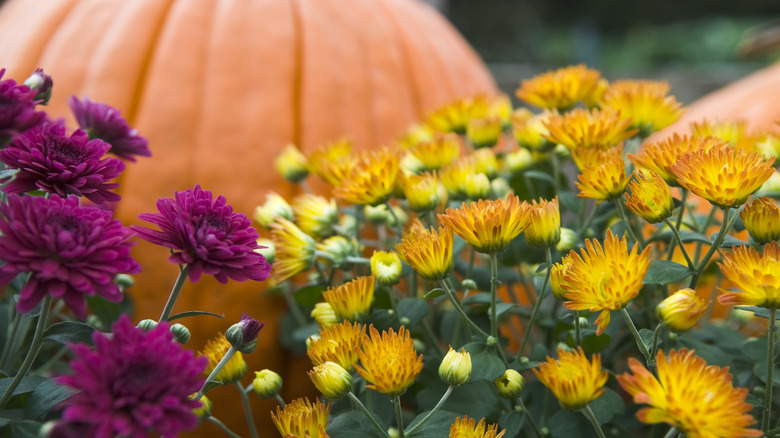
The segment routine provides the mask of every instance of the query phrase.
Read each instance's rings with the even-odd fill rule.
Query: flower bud
[[[275,246],[273,240],[265,238],[258,238],[257,241],[258,247],[254,251],[262,255],[265,259],[268,264],[273,264],[275,260]]]
[[[400,279],[402,271],[402,265],[400,257],[398,253],[393,251],[389,252],[385,251],[375,251],[370,259],[371,273],[379,284],[389,286],[398,283]]]
[[[338,235],[349,237],[355,236],[357,229],[358,223],[356,218],[351,215],[346,214],[340,216],[338,223],[334,228]]]
[[[693,289],[688,288],[680,290],[671,295],[658,304],[656,308],[656,313],[659,319],[668,327],[672,330],[680,332],[685,331],[693,327],[704,314],[709,304],[698,297]]]
[[[286,179],[294,183],[298,182],[307,177],[309,173],[308,168],[308,159],[300,152],[296,146],[292,144],[288,144],[281,152],[276,159],[274,164],[277,171]]]
[[[332,325],[339,323],[339,321],[331,305],[326,302],[319,302],[321,303],[316,303],[310,315],[312,317],[316,320],[320,328],[326,328]]]
[[[274,371],[267,369],[255,373],[255,377],[252,383],[253,388],[255,393],[262,398],[266,399],[275,397],[281,389],[283,382],[282,377]]]
[[[53,83],[51,76],[45,74],[41,68],[35,70],[33,74],[24,81],[24,85],[28,86],[31,90],[35,90],[37,93],[33,100],[38,101],[38,103],[42,105],[47,105],[50,99],[52,93]]]
[[[502,376],[493,381],[502,397],[513,399],[519,397],[525,386],[525,380],[520,373],[513,369],[507,369]]]
[[[551,201],[542,200],[537,204],[534,199],[530,211],[530,220],[529,225],[525,231],[525,238],[529,246],[538,248],[542,248],[554,246],[560,241],[561,235],[561,223],[558,199],[557,196]]]
[[[173,333],[175,341],[183,345],[187,343],[191,339],[191,334],[187,327],[181,324],[176,323],[170,326],[171,333]]]
[[[326,255],[324,262],[331,264],[336,267],[340,267],[346,260],[350,256],[351,256],[357,252],[357,243],[353,240],[346,237],[337,235],[328,238],[316,244],[316,250]]]
[[[475,149],[492,147],[497,143],[502,132],[502,122],[500,118],[496,116],[495,117],[473,118],[468,121],[466,132],[469,140]]]
[[[275,221],[276,217],[282,217],[290,221],[294,220],[294,213],[292,208],[286,200],[281,196],[273,192],[266,194],[266,200],[263,205],[256,207],[254,214],[254,218],[257,223],[266,228],[270,228],[270,225]]]
[[[121,273],[114,276],[114,281],[120,288],[125,289],[134,286],[134,277],[130,275]]]
[[[158,324],[157,321],[150,319],[145,319],[140,321],[136,326],[145,332],[146,332],[150,331],[156,328]]]
[[[226,332],[225,337],[231,345],[237,348],[240,352],[249,354],[256,349],[257,341],[257,337],[264,324],[254,319],[247,313],[243,313],[239,322],[231,326]]]
[[[389,215],[388,209],[386,204],[380,204],[375,206],[367,205],[364,206],[364,215],[367,221],[374,224],[382,224],[387,222]]]
[[[780,210],[776,205],[775,201],[765,196],[763,196],[747,204],[739,214],[752,239],[757,243],[764,244],[780,239]]]
[[[194,414],[201,420],[202,420],[210,416],[213,405],[213,403],[203,394],[199,400],[201,403],[201,407],[193,409],[192,412]]]
[[[308,374],[316,388],[323,394],[325,398],[331,401],[338,401],[351,391],[352,385],[352,378],[349,372],[339,365],[333,362],[328,361],[320,365],[314,367]]]
[[[470,354],[463,349],[459,352],[455,351],[451,347],[443,359],[438,370],[440,378],[446,383],[450,385],[461,385],[467,383],[470,379],[472,371],[472,363]]]
[[[572,229],[568,228],[562,227],[560,231],[561,231],[561,237],[559,242],[556,246],[557,250],[562,253],[567,253],[576,247],[579,241],[579,237],[576,231]]]
[[[513,191],[507,180],[503,178],[499,177],[492,180],[491,183],[491,191],[496,198],[502,199],[507,197],[511,193],[513,193]]]
[[[468,198],[473,199],[482,199],[490,197],[491,187],[489,178],[484,173],[478,173],[476,174],[470,174],[466,175],[464,183],[465,192]]]
[[[564,277],[566,274],[568,267],[572,260],[571,260],[570,256],[565,256],[560,263],[556,263],[551,267],[550,278],[550,283],[553,296],[557,299],[563,301],[568,299],[564,296],[569,292],[563,287],[564,281],[565,283]]]

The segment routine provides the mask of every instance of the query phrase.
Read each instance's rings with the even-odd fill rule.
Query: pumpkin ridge
[[[293,112],[293,138],[292,143],[298,147],[302,147],[301,106],[302,106],[303,54],[303,38],[302,34],[305,30],[302,21],[300,6],[297,0],[289,0],[293,18],[292,23],[294,28],[293,33],[295,40],[293,49],[294,51],[294,72],[292,79],[292,98],[293,102],[292,106]]]

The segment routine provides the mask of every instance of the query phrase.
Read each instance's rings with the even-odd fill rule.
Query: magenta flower
[[[112,145],[108,152],[130,161],[136,161],[134,156],[152,156],[149,148],[147,139],[138,135],[137,130],[131,128],[118,110],[104,103],[93,102],[88,99],[81,101],[73,95],[68,102],[71,109],[80,127],[89,134],[89,138],[99,138]]]
[[[202,274],[212,275],[221,283],[226,283],[228,277],[238,281],[250,279],[260,281],[267,279],[270,274],[270,266],[262,255],[256,252],[258,235],[251,222],[244,214],[234,212],[223,196],[212,199],[212,193],[196,185],[194,189],[175,193],[175,199],[162,198],[157,201],[157,207],[160,213],[144,213],[137,217],[158,226],[160,231],[138,226],[130,226],[140,237],[152,243],[170,248],[176,251],[169,257],[170,262],[188,265],[189,279],[194,282],[198,281]]]
[[[13,194],[8,197],[8,204],[0,204],[0,257],[5,263],[0,269],[0,284],[7,284],[21,272],[31,272],[30,278],[21,291],[17,307],[19,312],[26,313],[34,309],[47,294],[62,299],[78,318],[84,318],[86,314],[85,296],[97,295],[109,301],[118,302],[123,298],[119,288],[112,280],[117,273],[140,273],[140,266],[130,255],[130,247],[135,243],[128,240],[132,233],[117,220],[112,218],[111,212],[92,206],[79,206],[78,197],[64,199],[55,195],[49,199],[31,196],[18,196]]]
[[[126,166],[121,160],[108,157],[102,158],[110,146],[101,140],[90,140],[85,132],[77,130],[67,138],[65,125],[58,123],[44,123],[33,128],[14,138],[0,153],[0,160],[9,168],[18,170],[16,176],[3,190],[8,193],[24,193],[39,189],[63,197],[73,194],[84,197],[97,204],[119,201],[120,195],[109,191],[120,184],[108,182],[117,177]]]
[[[14,136],[36,125],[45,118],[45,112],[35,112],[35,99],[37,92],[25,85],[17,84],[13,79],[1,80],[6,70],[0,68],[0,146]]]
[[[70,364],[73,374],[57,377],[56,382],[78,391],[64,402],[63,421],[82,428],[84,423],[90,424],[90,432],[86,436],[98,438],[131,437],[147,437],[151,431],[163,437],[174,437],[183,431],[194,429],[198,423],[198,418],[191,410],[200,407],[200,402],[191,400],[190,396],[198,391],[205,381],[203,373],[208,361],[206,357],[197,357],[174,341],[167,322],[163,321],[154,329],[147,332],[133,326],[127,315],[123,315],[114,325],[112,338],[98,332],[93,333],[94,350],[85,344],[70,345],[76,357]]]
[[[241,326],[243,337],[243,342],[246,343],[252,342],[256,340],[260,330],[264,327],[264,323],[259,322],[250,316],[249,313],[245,312],[242,315],[238,324]]]

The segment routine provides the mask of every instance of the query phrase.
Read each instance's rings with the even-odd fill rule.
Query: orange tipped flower
[[[677,177],[669,167],[675,163],[680,156],[688,152],[699,150],[708,150],[714,147],[721,147],[726,145],[727,143],[720,139],[714,137],[702,138],[697,137],[679,136],[676,132],[673,136],[661,141],[646,143],[641,146],[637,154],[625,154],[631,162],[640,167],[657,173],[662,177],[667,184],[677,186]]]
[[[622,148],[615,148],[602,155],[602,163],[586,167],[582,171],[575,183],[579,190],[578,196],[583,198],[594,199],[599,203],[605,200],[609,200],[617,198],[624,192],[629,179],[626,174],[624,162],[622,156]]]
[[[774,172],[772,165],[775,158],[766,159],[758,153],[748,153],[741,149],[730,147],[720,147],[707,150],[699,150],[687,153],[679,157],[676,163],[672,164],[670,168],[677,177],[679,184],[697,195],[722,208],[737,207],[743,204],[751,193],[758,189]]]
[[[659,303],[656,308],[656,314],[661,321],[668,327],[674,331],[680,332],[685,331],[693,327],[704,314],[709,304],[697,296],[696,292],[692,289],[688,288],[677,291]]]
[[[544,108],[566,110],[581,101],[590,106],[594,105],[603,95],[607,87],[606,81],[602,79],[599,71],[588,68],[581,64],[543,73],[529,80],[522,81],[520,88],[515,92],[518,98],[533,105]]]
[[[306,398],[298,398],[287,404],[284,409],[277,406],[275,414],[271,412],[272,419],[282,437],[294,437],[327,438],[328,436],[325,431],[328,425],[328,417],[332,406],[328,403],[323,403],[319,401],[312,403]]]
[[[323,297],[331,306],[336,315],[340,319],[359,320],[368,313],[373,299],[375,283],[375,278],[372,276],[357,277],[348,282],[338,286],[330,288],[323,292]]]
[[[482,200],[474,202],[467,206],[464,202],[460,209],[448,209],[444,215],[437,215],[442,224],[449,226],[477,252],[486,253],[493,253],[503,251],[515,237],[519,235],[528,225],[530,221],[530,205],[525,202],[521,203],[516,195],[510,195],[506,198],[488,201]]]
[[[724,293],[717,298],[720,303],[730,305],[757,306],[767,308],[780,308],[780,253],[777,242],[772,242],[764,247],[763,254],[759,254],[754,248],[745,246],[736,247],[732,253],[726,253],[719,265],[724,276],[733,283],[740,292],[728,291],[720,287],[720,291]]]
[[[557,196],[551,201],[542,200],[537,204],[535,200],[533,201],[529,212],[530,216],[530,221],[528,227],[525,231],[525,238],[529,246],[540,248],[555,246],[560,241],[561,233],[561,224],[558,198]]]
[[[483,96],[471,99],[459,99],[437,109],[427,119],[429,125],[436,131],[447,133],[465,134],[467,124],[470,119],[487,115],[488,109],[488,102]]]
[[[745,401],[748,389],[732,387],[732,376],[727,368],[709,365],[701,358],[694,355],[694,351],[684,349],[677,351],[672,350],[667,361],[662,350],[657,353],[658,379],[634,358],[629,358],[629,366],[634,375],[627,373],[617,376],[619,384],[633,397],[635,403],[647,404],[651,406],[637,411],[637,417],[641,422],[649,424],[666,423],[676,428],[690,438],[720,438],[756,437],[761,435],[760,430],[748,428],[757,422],[748,412],[754,407]]]
[[[643,284],[643,279],[650,264],[650,246],[646,247],[641,253],[637,253],[638,246],[634,245],[629,253],[626,236],[619,240],[609,229],[603,247],[595,239],[585,240],[586,248],[579,254],[572,250],[569,255],[571,259],[560,286],[567,292],[565,296],[569,301],[564,303],[565,307],[572,310],[588,310],[592,312],[602,311],[596,322],[598,336],[606,329],[610,319],[610,311],[621,310],[638,294]]]
[[[401,242],[396,245],[396,249],[420,276],[429,281],[436,281],[446,278],[452,270],[454,264],[452,252],[453,248],[453,230],[449,227],[440,227],[437,233],[432,226],[429,232],[420,223],[416,221],[402,237]]]
[[[609,149],[619,144],[624,140],[634,135],[638,131],[628,129],[631,121],[616,110],[609,108],[602,110],[594,109],[590,111],[579,108],[562,115],[555,113],[550,116],[546,123],[549,133],[546,138],[555,143],[561,144],[572,150],[583,148]]]
[[[308,155],[308,169],[310,173],[320,176],[323,165],[348,159],[352,151],[352,141],[346,138],[342,138],[325,144]]]
[[[309,269],[315,261],[316,244],[313,238],[301,230],[293,223],[281,217],[277,217],[275,222],[270,226],[275,253],[275,259],[272,269],[272,280],[277,284]]]
[[[764,196],[762,196],[744,207],[739,215],[753,240],[760,244],[765,244],[780,239],[780,210],[774,200]]]
[[[670,88],[668,83],[664,81],[630,80],[612,82],[601,100],[602,107],[608,107],[619,111],[623,117],[631,119],[631,127],[637,128],[646,136],[653,132],[660,130],[677,121],[683,113],[682,105],[672,96],[668,95]]]
[[[321,328],[319,333],[320,335],[319,339],[313,340],[309,343],[307,354],[314,365],[319,365],[329,361],[334,362],[338,364],[349,371],[353,370],[358,358],[357,352],[361,344],[365,331],[365,327],[357,322],[353,324],[346,320],[341,323],[332,325],[326,328]]]
[[[541,382],[551,390],[558,400],[562,407],[568,410],[578,410],[586,407],[588,403],[600,397],[604,392],[603,388],[608,378],[608,372],[601,369],[601,356],[597,354],[593,355],[592,362],[587,359],[581,347],[576,350],[569,352],[559,348],[558,353],[559,358],[556,360],[548,356],[546,362],[541,362],[538,368],[533,368],[533,372]]]
[[[498,433],[498,425],[496,424],[487,425],[485,418],[481,419],[478,423],[473,418],[469,419],[467,415],[462,417],[457,417],[450,429],[449,438],[500,438],[506,433],[506,429]]]
[[[625,204],[630,210],[650,223],[656,223],[662,221],[670,216],[674,208],[674,204],[669,187],[660,175],[654,172],[635,171],[636,180],[630,182],[629,187],[632,194],[624,194],[625,198]]]
[[[361,365],[355,366],[359,374],[370,383],[367,387],[387,395],[394,396],[402,394],[413,382],[422,369],[422,355],[417,355],[413,342],[408,331],[402,325],[397,334],[392,328],[380,335],[372,324],[369,328],[370,337],[364,334],[362,349],[358,351]]]
[[[378,151],[368,152],[361,156],[351,171],[333,191],[334,196],[338,199],[350,204],[367,205],[375,205],[383,203],[389,198],[395,187],[396,181],[400,168],[400,155],[398,151],[390,148],[383,148]]]

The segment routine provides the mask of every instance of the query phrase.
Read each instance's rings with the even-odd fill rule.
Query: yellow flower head
[[[503,128],[509,128],[513,110],[511,99],[505,94],[501,94],[490,99],[488,104],[487,115],[493,117],[498,117]]]
[[[550,273],[550,283],[553,296],[557,299],[563,301],[567,301],[566,295],[567,291],[562,286],[564,282],[570,266],[573,259],[571,255],[565,255],[560,263],[556,263],[552,265]]]
[[[696,137],[681,136],[675,133],[670,137],[660,141],[646,143],[641,146],[637,154],[625,154],[631,162],[640,167],[657,173],[663,178],[666,183],[672,186],[677,186],[677,178],[670,167],[682,155],[689,152],[699,150],[708,150],[715,147],[721,147],[727,144],[723,140],[713,137],[702,138]]]
[[[657,354],[657,378],[634,358],[629,358],[629,366],[633,374],[627,373],[617,376],[618,382],[633,398],[634,402],[651,405],[637,412],[637,418],[642,422],[648,424],[666,423],[676,428],[690,438],[713,438],[717,437],[730,438],[762,436],[760,430],[748,428],[757,422],[748,412],[754,407],[745,401],[748,391],[743,388],[733,388],[732,383],[732,376],[727,368],[709,365],[701,358],[694,355],[694,351],[683,349],[678,351],[671,350],[668,361],[661,349]]]
[[[443,134],[437,133],[431,141],[423,141],[411,147],[408,152],[416,158],[422,165],[425,170],[437,170],[453,162],[460,156],[461,150],[461,142],[459,137],[454,134]]]
[[[588,110],[578,108],[562,115],[554,112],[545,123],[549,132],[545,137],[553,143],[561,144],[571,150],[579,148],[592,148],[604,150],[612,148],[618,145],[624,140],[634,135],[638,131],[635,129],[629,130],[631,120],[614,109],[608,108],[601,110],[596,109]]]
[[[339,158],[338,160],[323,162],[318,171],[318,176],[335,188],[336,187],[340,186],[345,179],[352,174],[358,162],[358,158],[353,155]]]
[[[467,197],[467,191],[468,183],[473,182],[473,178],[476,173],[476,158],[472,155],[468,155],[463,157],[456,161],[442,168],[439,172],[439,180],[446,189],[449,196],[458,199],[462,199]]]
[[[400,184],[410,209],[416,212],[426,212],[436,208],[441,201],[441,189],[443,187],[435,173],[431,173],[425,172],[420,175],[408,174],[402,174],[400,180]]]
[[[469,199],[480,199],[489,197],[491,192],[491,183],[489,178],[484,173],[478,173],[474,174],[470,174],[466,175],[464,186],[466,197]]]
[[[255,377],[252,384],[255,393],[262,398],[268,399],[276,396],[281,389],[283,384],[283,378],[277,373],[269,369],[265,369],[260,371],[255,372]]]
[[[574,351],[568,352],[562,349],[558,349],[558,361],[548,356],[546,362],[540,363],[538,368],[532,370],[542,384],[548,387],[558,400],[562,407],[568,410],[578,410],[586,407],[588,403],[600,397],[604,392],[603,388],[608,378],[608,373],[601,369],[601,357],[598,353],[593,355],[592,361],[588,361],[581,347]]]
[[[520,147],[513,152],[506,154],[503,159],[503,164],[507,171],[512,174],[515,174],[527,169],[533,165],[536,161],[534,154],[524,147]]]
[[[312,194],[304,194],[294,198],[292,206],[296,219],[296,223],[303,232],[318,239],[323,239],[333,234],[334,225],[338,223],[339,219],[338,214],[338,207],[335,200]]]
[[[211,415],[211,412],[213,407],[213,403],[203,394],[200,399],[201,406],[192,410],[192,413],[197,416],[201,420]],[[194,394],[189,397],[192,398],[194,397]]]
[[[483,173],[491,179],[495,178],[498,174],[500,167],[496,155],[491,148],[484,148],[476,151],[469,155],[474,158],[475,166],[475,173]]]
[[[396,250],[402,255],[404,259],[420,276],[429,281],[436,281],[446,278],[452,270],[454,264],[452,252],[453,248],[453,232],[452,228],[445,226],[439,228],[438,233],[431,227],[430,231],[426,229],[418,222],[414,222],[402,236],[401,242],[396,245]]]
[[[543,73],[529,80],[522,81],[520,88],[515,92],[518,98],[530,104],[544,108],[565,110],[570,108],[581,101],[588,106],[592,106],[601,99],[607,87],[607,82],[602,79],[599,71],[588,68],[581,64]]]
[[[273,279],[276,284],[280,283],[292,277],[309,269],[313,264],[315,260],[315,254],[316,244],[313,238],[301,230],[293,223],[283,218],[278,217],[275,223],[271,224],[271,231],[272,239],[275,250],[275,259],[272,269]]]
[[[505,371],[503,375],[493,381],[496,386],[500,395],[505,398],[514,399],[520,396],[525,386],[525,379],[519,372],[510,368]]]
[[[676,163],[672,164],[670,168],[678,178],[678,183],[695,194],[722,208],[737,207],[743,204],[751,193],[758,189],[773,174],[774,170],[772,166],[774,158],[767,159],[755,152],[749,153],[741,149],[730,147],[720,147],[707,150],[699,150],[687,153],[679,157]]]
[[[670,88],[668,83],[664,81],[631,80],[617,81],[610,84],[601,101],[601,106],[619,110],[622,116],[631,119],[631,127],[638,128],[645,137],[651,133],[658,131],[670,125],[678,120],[684,111],[681,104],[672,96],[668,95]]]
[[[354,370],[354,365],[358,359],[357,352],[360,347],[365,331],[365,326],[358,323],[351,323],[346,320],[341,323],[332,325],[326,328],[320,328],[320,338],[315,340],[311,337],[307,354],[314,365],[319,365],[329,361],[334,362],[338,364],[349,371]]]
[[[352,377],[349,371],[348,371],[338,364],[330,361],[328,361],[316,366],[307,373],[312,382],[325,398],[331,401],[337,401],[343,398],[352,389]]]
[[[694,122],[690,125],[693,136],[702,138],[707,137],[715,137],[727,142],[733,147],[744,149],[748,151],[754,151],[759,137],[751,135],[747,132],[745,120],[736,120],[716,121],[704,120],[699,122]]]
[[[367,152],[360,157],[349,175],[345,176],[333,191],[334,197],[349,204],[368,205],[375,205],[383,203],[391,196],[395,187],[396,181],[400,168],[400,151],[384,147],[378,151]]]
[[[279,405],[276,409],[276,413],[271,412],[272,419],[282,437],[317,438],[327,438],[328,436],[325,431],[328,425],[328,418],[331,407],[330,403],[323,403],[319,401],[312,403],[306,398],[298,398],[287,404],[283,410]]]
[[[440,364],[438,371],[441,379],[446,383],[450,385],[461,385],[469,382],[472,371],[472,363],[470,354],[463,349],[459,352],[450,348]]]
[[[669,187],[660,175],[654,172],[635,171],[636,180],[632,180],[629,184],[631,194],[624,194],[626,207],[630,210],[650,223],[656,223],[670,217],[674,208],[674,204]]]
[[[208,365],[204,371],[204,375],[208,376],[222,359],[231,346],[230,342],[220,333],[218,336],[209,340],[203,349],[197,354],[200,356],[208,357]],[[243,377],[247,370],[247,364],[243,358],[242,352],[237,351],[217,374],[213,379],[226,384],[235,382]]]
[[[316,303],[310,314],[311,317],[315,319],[321,329],[328,328],[336,324],[338,324],[339,320],[330,304],[326,302],[320,302]]]
[[[477,423],[475,419],[469,419],[467,415],[462,417],[457,417],[450,429],[449,438],[500,438],[506,433],[506,429],[498,433],[498,425],[496,424],[487,425],[484,417]]]
[[[673,330],[679,332],[685,331],[693,327],[696,323],[704,314],[709,304],[697,296],[693,289],[688,288],[677,291],[659,303],[656,308],[656,314],[661,321],[668,327]]]
[[[496,116],[489,116],[482,118],[474,118],[469,120],[467,127],[467,137],[474,148],[489,148],[494,146],[498,141],[502,133],[502,122],[500,118]]]
[[[561,233],[561,226],[559,204],[557,195],[552,201],[542,200],[538,203],[534,200],[529,211],[530,215],[530,221],[528,227],[525,231],[525,238],[529,246],[540,248],[554,246],[560,241]]]
[[[422,355],[417,355],[413,342],[408,331],[402,325],[397,334],[392,328],[380,335],[372,324],[369,328],[370,335],[364,335],[362,349],[358,351],[361,365],[355,366],[359,374],[370,383],[367,387],[388,395],[393,396],[402,394],[413,382],[422,369]]]
[[[295,183],[300,181],[307,177],[309,173],[308,166],[308,159],[300,152],[296,146],[292,144],[288,144],[280,153],[274,162],[276,170],[287,180]]]
[[[547,111],[539,114],[534,114],[526,108],[519,108],[512,113],[512,126],[515,139],[519,145],[530,150],[537,151],[546,151],[551,149],[556,145],[545,138],[549,133],[545,123],[550,118],[551,113]]]
[[[375,282],[374,276],[357,277],[348,282],[338,286],[330,288],[323,292],[323,297],[331,306],[339,319],[359,320],[367,314],[370,308],[373,299]]]
[[[334,163],[349,159],[353,146],[352,141],[346,138],[342,138],[332,142],[327,143],[310,153],[308,157],[308,169],[310,173],[320,176],[322,176],[321,170],[323,166],[329,163]]]
[[[254,218],[257,223],[266,228],[270,228],[276,217],[280,216],[290,221],[294,220],[294,213],[292,208],[283,197],[274,192],[269,192],[266,196],[266,200],[263,205],[256,207],[254,214]]]
[[[765,196],[762,196],[745,206],[739,214],[744,224],[753,240],[761,244],[765,244],[780,239],[780,212],[775,201]]]
[[[444,133],[448,133],[465,134],[468,122],[471,118],[477,118],[486,116],[488,112],[488,103],[485,96],[468,99],[458,99],[434,111],[428,118],[428,124],[436,131]]]
[[[467,205],[463,203],[460,209],[448,209],[444,215],[437,215],[441,223],[450,227],[476,251],[483,253],[496,253],[504,250],[514,238],[520,234],[530,223],[530,206],[527,202],[520,203],[518,196],[511,194],[507,197],[495,200],[480,200]]]
[[[767,157],[776,157],[780,156],[780,137],[776,134],[767,134],[759,136],[755,144],[755,150],[760,153]]]
[[[401,275],[403,266],[399,254],[393,251],[374,251],[370,259],[371,274],[376,278],[377,282],[383,285],[392,285],[399,282]]]
[[[767,308],[780,308],[780,253],[777,242],[771,242],[764,247],[763,254],[759,254],[757,250],[751,247],[744,246],[736,247],[732,253],[725,253],[719,265],[724,276],[733,283],[740,292],[729,291],[720,287],[720,291],[724,293],[717,298],[720,303],[730,305],[757,306]]]
[[[582,169],[581,173],[575,183],[579,190],[578,196],[583,198],[594,199],[599,203],[605,200],[611,200],[617,198],[624,192],[629,180],[626,174],[624,162],[622,156],[622,147],[618,147],[605,152],[600,155],[603,161],[599,164],[588,166]]]
[[[596,322],[598,336],[606,329],[610,319],[610,311],[621,310],[638,294],[643,284],[643,279],[650,264],[650,246],[646,247],[642,252],[638,254],[638,245],[634,245],[629,253],[626,236],[620,239],[608,229],[603,248],[595,239],[585,240],[586,248],[579,254],[572,250],[569,254],[571,259],[560,287],[569,292],[564,296],[570,301],[564,302],[565,307],[572,310],[588,310],[592,312],[602,311]]]
[[[417,145],[422,142],[434,140],[434,131],[429,125],[416,123],[409,127],[398,141],[399,146],[404,150],[407,150]]]

